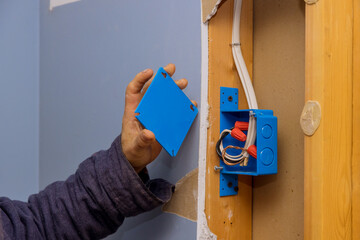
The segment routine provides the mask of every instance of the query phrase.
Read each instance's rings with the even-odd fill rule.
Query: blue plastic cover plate
[[[168,153],[172,156],[176,156],[176,155],[196,116],[198,112],[198,110],[189,99],[177,85],[163,68],[160,68],[142,99],[135,112],[139,114],[137,118],[145,128],[153,132],[157,140]]]

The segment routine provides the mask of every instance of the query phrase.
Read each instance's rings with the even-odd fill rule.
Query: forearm
[[[2,223],[5,234],[17,239],[22,239],[26,235],[36,238],[57,239],[100,239],[114,232],[122,224],[124,217],[133,216],[152,209],[162,204],[170,199],[172,191],[172,186],[164,180],[155,180],[144,183],[123,155],[119,136],[108,150],[98,152],[82,163],[74,175],[70,176],[65,182],[55,182],[39,193],[29,197],[29,201],[25,203],[4,198],[0,200]]]

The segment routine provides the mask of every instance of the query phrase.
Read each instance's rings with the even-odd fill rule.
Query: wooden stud
[[[233,0],[228,0],[223,3],[218,10],[217,14],[209,21],[209,72],[208,81],[209,121],[207,148],[206,193],[205,210],[209,227],[212,232],[217,235],[217,239],[246,239],[250,240],[252,235],[252,178],[248,176],[239,176],[239,188],[238,195],[219,198],[219,172],[214,172],[214,166],[219,165],[219,159],[216,154],[215,147],[216,141],[218,140],[220,128],[219,118],[220,104],[220,86],[239,88],[239,108],[244,109],[248,108],[246,100],[236,68],[233,59],[230,45],[231,41],[233,6]],[[253,0],[243,0],[241,20],[241,45],[244,57],[251,76],[252,76],[253,60]]]
[[[320,126],[313,136],[305,138],[305,221],[305,239],[321,240],[334,239],[352,239],[352,176],[351,169],[352,165],[353,109],[353,87],[353,0],[325,0],[306,6],[306,62],[305,101],[310,100],[318,101],[321,105],[322,115]]]
[[[353,189],[352,208],[352,240],[360,239],[360,176],[360,0],[354,0],[354,28],[353,57],[353,123],[353,147],[352,170]]]

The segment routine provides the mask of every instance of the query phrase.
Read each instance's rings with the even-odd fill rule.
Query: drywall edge
[[[206,166],[207,139],[208,117],[208,23],[201,23],[201,90],[200,125],[199,132],[200,130],[199,139],[199,159],[198,164],[199,168],[198,179],[198,203],[197,210],[198,208],[197,217],[197,240],[216,239],[218,238],[209,230],[207,222],[205,212],[205,188]]]
[[[202,19],[203,23],[205,23],[209,21],[216,13],[220,4],[225,0],[202,0]]]

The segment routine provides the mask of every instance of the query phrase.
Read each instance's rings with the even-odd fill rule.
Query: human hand
[[[153,72],[151,69],[147,69],[137,74],[127,87],[125,97],[125,109],[123,117],[121,141],[123,152],[126,157],[137,173],[146,167],[146,165],[152,162],[160,153],[162,148],[160,144],[156,141],[154,133],[150,130],[144,129],[140,122],[136,118],[135,111],[137,107],[153,79]],[[174,81],[180,89],[185,89],[188,83],[187,79],[181,79]],[[164,69],[171,77],[175,72],[175,64],[168,64]],[[197,102],[193,101],[191,102],[197,107]]]

